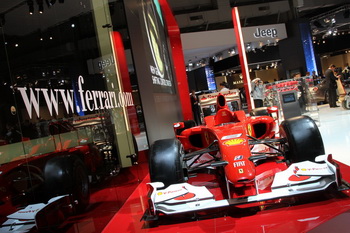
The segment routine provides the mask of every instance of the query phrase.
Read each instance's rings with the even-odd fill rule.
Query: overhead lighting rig
[[[34,1],[35,1],[38,8],[38,12],[41,14],[45,13],[44,12],[44,0],[27,0],[18,5],[19,6],[27,3],[28,7],[28,11],[30,15],[33,15],[34,13]],[[57,0],[45,0],[45,2],[47,6],[47,8],[52,8],[57,1]],[[64,3],[64,0],[58,0],[58,1],[60,4]]]
[[[330,11],[316,16],[310,19],[310,23],[311,31],[313,36],[318,36],[323,39],[324,39],[331,36],[335,36],[339,35],[339,32],[345,31],[349,31],[349,27],[346,26],[350,25],[349,14],[350,8],[350,4],[346,4],[342,6]]]

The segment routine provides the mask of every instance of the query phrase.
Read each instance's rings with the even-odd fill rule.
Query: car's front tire
[[[184,169],[184,164],[183,160],[184,152],[183,147],[179,140],[175,139],[162,139],[154,142],[150,149],[150,156],[149,167],[151,182],[163,182],[166,187],[172,184],[181,183],[185,182]]]
[[[281,123],[280,128],[280,133],[281,137],[286,139],[285,150],[285,156],[291,163],[303,161],[307,160],[314,161],[317,156],[325,154],[323,142],[320,132],[316,124],[310,117],[306,116],[298,116],[286,120]]]

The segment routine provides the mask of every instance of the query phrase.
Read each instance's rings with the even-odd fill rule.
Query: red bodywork
[[[262,192],[269,187],[266,183],[273,180],[274,173],[287,169],[287,164],[277,162],[280,158],[276,157],[267,160],[262,164],[258,166],[248,159],[252,156],[251,152],[253,148],[256,152],[273,152],[271,148],[263,145],[249,145],[249,141],[252,137],[258,139],[274,139],[278,129],[275,119],[270,116],[247,116],[243,110],[233,112],[228,109],[223,94],[218,99],[216,115],[208,116],[204,118],[204,124],[179,131],[179,129],[184,128],[184,124],[178,123],[174,124],[174,127],[176,135],[183,145],[186,153],[197,151],[201,149],[206,148],[216,140],[218,144],[218,150],[223,161],[229,162],[224,168],[225,174],[228,182],[234,186],[235,190],[232,197],[238,197],[255,195],[257,188]]]

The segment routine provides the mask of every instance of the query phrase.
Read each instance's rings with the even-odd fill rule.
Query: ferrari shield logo
[[[240,173],[244,173],[244,170],[242,169],[238,169],[239,174]]]
[[[248,132],[248,135],[252,136],[252,128],[251,124],[248,124],[247,128]]]
[[[224,144],[229,146],[242,144],[244,141],[244,139],[240,138],[236,139],[234,139],[226,141],[222,144]]]

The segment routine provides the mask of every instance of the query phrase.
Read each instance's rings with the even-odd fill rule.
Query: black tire
[[[179,140],[175,139],[165,139],[163,140],[159,140],[154,142],[150,149],[150,156],[149,167],[151,182],[163,182],[166,187],[172,184],[181,183],[185,182],[183,159],[184,154],[183,147]]]
[[[343,103],[341,103],[343,108],[346,110],[350,110],[350,98],[345,97],[345,99],[341,102]]]
[[[55,196],[68,194],[72,196],[73,201],[76,205],[76,210],[79,212],[85,209],[89,203],[90,196],[89,187],[89,181],[87,172],[86,167],[80,159],[76,157],[57,157],[48,161],[44,169],[45,184],[45,188],[48,199]]]
[[[253,109],[250,112],[250,116],[269,116],[269,114],[267,108],[268,107],[261,107]]]
[[[293,163],[307,160],[314,161],[317,156],[325,154],[323,142],[320,132],[316,124],[310,117],[306,116],[298,116],[286,120],[281,123],[280,127],[280,131],[281,137],[286,138],[287,142],[285,146],[286,159]]]

